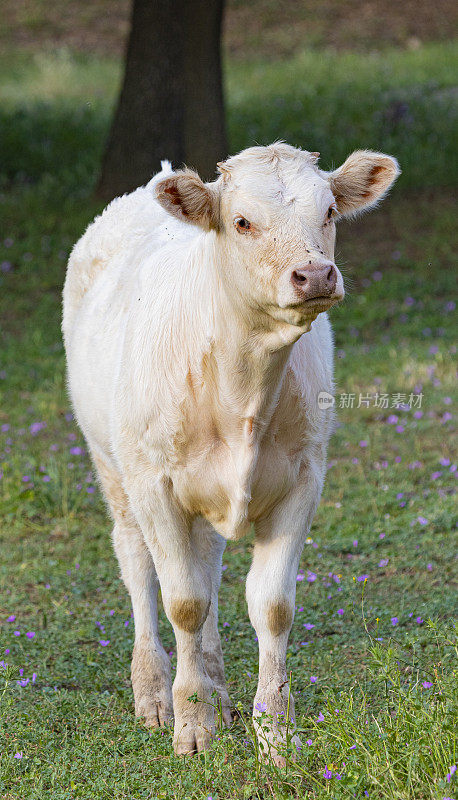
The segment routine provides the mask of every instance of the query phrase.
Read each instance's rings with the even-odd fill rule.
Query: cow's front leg
[[[141,491],[141,483],[137,482],[130,494],[135,512],[153,557],[160,584],[164,609],[174,629],[177,648],[177,673],[173,684],[174,736],[174,749],[177,754],[185,754],[203,750],[208,747],[215,730],[215,687],[206,670],[202,645],[202,629],[208,614],[211,601],[212,587],[211,576],[201,555],[199,545],[190,519],[179,506],[167,481],[153,479],[149,483],[155,487],[148,492]]]
[[[319,500],[322,486],[322,468],[313,468],[303,465],[297,486],[272,512],[269,516],[256,523],[256,535],[252,565],[248,575],[246,591],[250,618],[257,635],[259,644],[259,680],[254,702],[253,717],[259,743],[264,754],[271,757],[279,766],[285,764],[285,758],[280,752],[286,741],[286,730],[294,731],[295,725],[294,701],[289,691],[289,684],[286,671],[286,654],[288,638],[294,615],[297,570],[304,542]],[[296,735],[292,742],[297,748],[301,745]]]

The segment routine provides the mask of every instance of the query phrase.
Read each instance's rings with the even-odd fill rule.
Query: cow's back
[[[113,265],[117,257],[127,254],[130,259],[134,259],[160,245],[161,233],[161,224],[167,219],[167,215],[157,202],[154,195],[154,186],[157,181],[172,172],[169,163],[165,161],[163,171],[154,177],[147,186],[139,188],[133,192],[113,200],[105,209],[88,227],[86,231],[73,248],[69,259],[63,295],[63,332],[66,345],[72,335],[75,318],[84,297],[99,276]]]
[[[172,171],[167,167],[147,185],[115,200],[90,225],[73,249],[69,261],[63,295],[63,332],[67,357],[69,389],[79,424],[90,443],[105,452],[109,449],[113,392],[120,363],[126,318],[131,312],[133,289],[138,282],[138,276],[145,264],[149,263],[153,271],[158,270],[157,280],[160,280],[161,249],[170,247],[171,240],[187,239],[195,235],[192,227],[170,218],[157,202],[154,195],[154,183]],[[157,281],[150,275],[150,282],[157,287]]]

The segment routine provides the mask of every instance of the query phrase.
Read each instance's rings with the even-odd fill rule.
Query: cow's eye
[[[251,228],[251,224],[248,220],[243,217],[235,217],[234,224],[238,232],[244,234],[248,232]]]
[[[334,203],[328,209],[326,217],[327,220],[331,220],[336,213],[337,213],[337,209]]]

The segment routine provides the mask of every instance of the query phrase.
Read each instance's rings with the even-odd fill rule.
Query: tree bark
[[[106,200],[142,185],[160,168],[160,159],[168,158],[176,167],[185,162],[196,169],[205,180],[214,176],[216,162],[227,155],[225,129],[220,48],[222,16],[224,0],[134,0],[131,30],[127,50],[124,79],[106,148],[96,194]]]

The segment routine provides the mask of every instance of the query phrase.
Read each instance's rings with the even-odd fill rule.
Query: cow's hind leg
[[[217,533],[209,523],[200,518],[195,521],[193,528],[196,544],[199,550],[202,563],[207,564],[207,571],[211,581],[211,602],[207,617],[204,623],[202,633],[202,646],[206,671],[214,683],[217,695],[217,703],[221,710],[223,722],[228,726],[232,723],[231,704],[226,685],[223,656],[218,628],[218,594],[221,581],[222,565],[222,557],[226,544],[225,540]]]
[[[106,460],[96,456],[95,461],[105,495],[114,518],[113,541],[123,580],[130,594],[133,608],[135,628],[135,640],[131,668],[131,677],[135,703],[135,713],[137,717],[144,718],[146,725],[153,728],[171,723],[173,715],[172,688],[170,662],[160,640],[158,629],[158,615],[157,600],[159,583],[151,554],[144,540],[143,535],[132,514],[127,496],[124,491],[119,473],[108,464]]]

